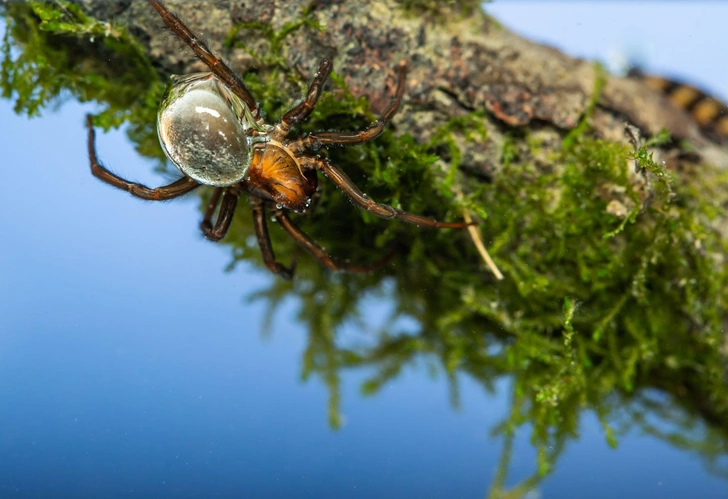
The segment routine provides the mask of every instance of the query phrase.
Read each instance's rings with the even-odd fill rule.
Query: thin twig
[[[502,280],[504,277],[495,264],[484,245],[479,228],[473,225],[469,225],[467,228],[473,242],[481,256],[490,270],[498,280]],[[463,209],[463,217],[466,223],[472,223],[472,219],[469,213],[466,209]],[[458,200],[462,201],[463,197],[462,193],[457,187],[453,187],[453,190]]]

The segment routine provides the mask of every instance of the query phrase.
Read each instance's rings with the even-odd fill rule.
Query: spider
[[[149,0],[167,26],[193,50],[198,58],[209,67],[210,72],[173,77],[158,112],[157,126],[160,143],[168,159],[185,175],[169,185],[153,188],[126,180],[103,167],[97,158],[92,117],[87,115],[89,160],[92,174],[101,180],[136,197],[148,200],[169,200],[183,195],[204,184],[215,188],[200,226],[204,236],[213,241],[220,241],[228,232],[240,195],[247,192],[251,202],[256,236],[267,268],[286,279],[292,279],[295,262],[288,268],[277,261],[270,240],[266,223],[266,208],[271,209],[274,220],[305,250],[328,269],[366,273],[378,265],[366,266],[335,260],[291,221],[285,210],[305,211],[309,206],[318,184],[317,171],[321,172],[346,194],[353,203],[381,218],[399,220],[422,227],[437,228],[464,228],[469,223],[444,223],[372,201],[346,175],[326,158],[307,152],[328,146],[351,146],[372,141],[380,135],[397,110],[403,97],[406,62],[397,64],[398,79],[395,95],[382,115],[365,129],[357,132],[320,132],[294,139],[287,139],[290,130],[309,116],[333,67],[331,61],[323,59],[303,100],[283,115],[276,125],[268,125],[261,117],[259,107],[240,77],[209,49],[180,19],[157,0]]]

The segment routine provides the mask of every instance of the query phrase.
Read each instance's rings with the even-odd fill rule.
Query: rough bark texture
[[[305,28],[292,32],[284,41],[283,55],[288,66],[309,79],[322,58],[329,57],[355,96],[367,95],[374,113],[383,109],[391,95],[381,91],[392,67],[403,58],[410,64],[404,108],[394,120],[398,130],[410,132],[417,141],[426,142],[434,129],[453,118],[481,108],[487,110],[489,141],[462,144],[462,169],[485,178],[498,174],[498,160],[505,133],[514,126],[526,126],[545,137],[544,148],[558,147],[560,134],[577,124],[594,92],[597,69],[592,62],[569,57],[552,48],[531,42],[515,35],[477,9],[463,15],[462,10],[414,11],[393,0],[369,2],[316,0],[311,15],[325,28],[321,31]],[[701,157],[717,166],[728,167],[728,150],[707,140],[685,112],[670,105],[666,99],[639,81],[607,75],[604,87],[591,121],[597,135],[612,140],[624,140],[623,124],[626,119],[650,135],[666,128],[676,138],[689,140]],[[168,2],[169,7],[242,75],[257,63],[243,48],[223,49],[222,43],[237,23],[256,22],[278,29],[302,16],[303,3],[291,0],[259,2],[227,1],[207,2]],[[129,26],[132,33],[149,46],[153,60],[170,73],[182,73],[206,69],[161,22],[151,7],[144,1],[108,3],[87,1],[85,7],[94,17]],[[269,42],[262,39],[245,40],[246,47],[254,51]]]

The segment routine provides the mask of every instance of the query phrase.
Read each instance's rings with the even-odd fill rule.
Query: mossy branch
[[[430,231],[382,221],[354,208],[338,190],[326,185],[315,212],[296,221],[332,254],[366,263],[396,243],[402,249],[390,267],[370,276],[334,275],[303,259],[293,284],[276,281],[255,296],[268,301],[271,312],[288,295],[300,300],[299,319],[311,329],[304,359],[304,377],[318,376],[331,388],[330,422],[339,426],[339,380],[342,370],[367,367],[373,371],[362,390],[372,394],[412,363],[424,358],[447,376],[457,400],[457,374],[470,376],[489,388],[501,376],[513,377],[513,407],[504,434],[529,421],[539,453],[538,471],[529,484],[551,469],[566,441],[576,436],[580,413],[588,406],[598,413],[610,444],[617,442],[609,420],[616,407],[639,400],[650,387],[662,389],[687,414],[709,426],[712,446],[697,438],[679,445],[710,450],[709,458],[728,452],[728,393],[725,340],[728,280],[725,262],[728,251],[728,150],[707,140],[685,115],[640,83],[606,74],[599,66],[571,58],[513,35],[469,2],[319,1],[306,5],[291,1],[246,3],[245,9],[219,1],[201,10],[189,2],[170,2],[170,6],[241,74],[271,121],[281,116],[301,95],[322,57],[333,58],[336,70],[316,110],[299,131],[364,128],[388,103],[392,88],[391,68],[402,58],[409,62],[407,97],[390,130],[369,145],[325,151],[373,199],[442,219],[460,219],[464,209],[479,221],[485,244],[505,279],[498,281],[483,268],[478,252],[464,231]],[[4,95],[15,100],[18,111],[32,114],[68,89],[76,98],[100,102],[98,125],[130,124],[132,138],[143,155],[161,157],[154,130],[156,106],[168,75],[205,69],[169,32],[145,2],[82,2],[81,7],[64,2],[7,7],[8,31],[3,45],[2,82]],[[392,307],[392,318],[367,349],[343,343],[336,333],[344,322],[357,317],[362,296],[383,295]],[[253,232],[248,211],[240,209],[224,243],[230,247],[234,262],[260,260],[258,249],[248,244]],[[279,257],[288,261],[294,249],[284,233],[274,230],[272,236]],[[649,140],[631,142],[623,132],[625,117]],[[399,319],[415,319],[416,331],[397,328]],[[210,194],[200,189],[202,207]],[[679,140],[667,141],[663,129]]]

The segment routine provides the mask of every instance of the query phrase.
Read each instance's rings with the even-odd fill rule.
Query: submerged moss
[[[583,410],[593,410],[602,421],[608,441],[613,445],[624,424],[647,427],[646,419],[636,410],[625,424],[620,420],[626,408],[640,407],[668,419],[667,407],[680,407],[686,429],[700,419],[708,429],[707,436],[676,442],[673,435],[661,436],[710,460],[728,453],[728,392],[724,352],[728,283],[724,262],[728,244],[714,225],[726,216],[727,174],[707,165],[682,176],[652,158],[655,142],[635,147],[593,137],[588,114],[557,148],[548,149],[525,129],[512,132],[502,142],[497,174],[488,184],[461,174],[464,143],[492,141],[489,117],[480,110],[442,125],[427,144],[419,143],[402,130],[388,131],[371,144],[323,151],[374,199],[417,213],[445,220],[459,220],[465,208],[481,218],[489,250],[507,279],[498,283],[484,269],[465,231],[430,231],[400,223],[386,222],[354,208],[345,196],[324,179],[317,207],[309,214],[295,216],[296,223],[336,257],[369,263],[396,245],[398,252],[386,269],[370,275],[332,274],[302,255],[294,282],[274,281],[250,299],[266,299],[272,321],[278,304],[291,295],[299,301],[299,319],[309,327],[309,344],[304,356],[304,378],[318,376],[331,388],[330,422],[339,426],[339,378],[346,369],[367,367],[373,372],[361,390],[373,395],[412,362],[425,362],[451,379],[453,401],[457,400],[457,377],[469,375],[489,390],[502,375],[512,378],[512,408],[508,419],[497,429],[506,439],[501,477],[505,477],[512,433],[527,422],[533,427],[533,443],[540,449],[537,473],[525,482],[530,487],[550,470],[569,439],[576,438]],[[9,5],[2,71],[3,96],[15,99],[17,111],[32,115],[67,90],[81,101],[96,100],[103,106],[97,122],[106,126],[129,122],[132,139],[143,155],[161,155],[154,131],[156,107],[165,83],[124,29],[88,19],[72,3]],[[292,106],[291,94],[302,94],[308,82],[282,64],[286,36],[298,29],[320,29],[303,10],[301,20],[275,32],[266,26],[240,25],[228,37],[227,46],[239,46],[246,30],[261,30],[270,43],[258,57],[262,65],[244,79],[272,122]],[[362,129],[374,119],[366,99],[353,97],[337,74],[299,134],[321,129]],[[360,302],[373,294],[391,303],[391,318],[369,347],[350,346],[337,337],[339,326],[358,317]],[[230,247],[234,262],[255,261],[263,268],[248,210],[240,208],[224,244]],[[270,232],[280,261],[290,262],[295,248],[286,234],[274,226]],[[414,319],[418,329],[401,327],[402,319]],[[665,400],[650,397],[655,388],[669,395]],[[460,199],[452,194],[454,185],[467,194]],[[209,193],[201,190],[203,208]],[[592,102],[598,101],[599,78]]]

